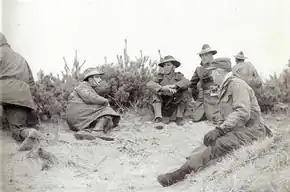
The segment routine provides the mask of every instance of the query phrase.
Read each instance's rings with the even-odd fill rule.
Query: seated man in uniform
[[[149,82],[147,85],[150,90],[154,93],[152,103],[155,117],[154,122],[156,123],[155,127],[158,129],[162,129],[164,125],[163,124],[163,115],[165,112],[169,116],[171,116],[171,120],[176,122],[177,125],[181,125],[187,102],[190,98],[190,94],[188,89],[190,85],[190,81],[185,78],[183,74],[179,72],[175,72],[175,69],[181,65],[179,61],[175,60],[172,56],[165,56],[163,61],[159,63],[159,66],[163,68],[163,73],[156,76],[154,80]]]
[[[67,122],[71,130],[76,131],[75,136],[76,139],[81,140],[85,139],[88,140],[92,140],[97,137],[106,140],[112,140],[114,139],[102,135],[118,125],[120,119],[120,115],[115,112],[109,105],[109,101],[105,98],[101,96],[97,93],[98,87],[101,81],[101,76],[105,74],[100,72],[94,68],[90,68],[84,71],[84,76],[83,80],[75,89],[70,95],[66,113],[67,118]]]
[[[218,126],[214,129],[210,131],[204,136],[203,145],[194,153],[190,157],[188,161],[177,170],[173,172],[164,174],[157,177],[158,182],[163,186],[168,186],[178,182],[184,179],[186,175],[192,172],[197,173],[199,169],[204,168],[210,161],[226,155],[234,150],[239,148],[243,145],[250,144],[254,141],[267,136],[271,136],[271,131],[263,122],[259,105],[258,104],[253,89],[244,81],[232,75],[231,70],[231,63],[229,58],[220,58],[213,60],[212,65],[207,69],[212,70],[212,78],[216,84],[220,85],[219,96],[219,101],[218,101],[220,109],[219,113],[220,117]]]

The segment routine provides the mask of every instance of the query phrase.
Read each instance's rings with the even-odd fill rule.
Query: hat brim
[[[248,58],[249,57],[241,57],[234,55],[233,57],[237,59],[239,59],[244,60]]]
[[[88,79],[88,78],[92,76],[97,75],[103,76],[105,73],[93,73],[95,74],[86,75],[88,76],[84,77],[82,81],[84,81]]]
[[[203,51],[196,54],[201,55],[208,53],[212,53],[214,55],[218,54],[217,53],[217,51],[215,50],[207,50],[209,51],[204,51],[203,53]]]
[[[181,64],[179,61],[175,60],[167,60],[165,61],[164,61],[158,64],[160,67],[164,67],[165,63],[169,62],[173,62],[172,63],[177,69]]]

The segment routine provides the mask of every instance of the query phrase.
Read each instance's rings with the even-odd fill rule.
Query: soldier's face
[[[95,75],[88,78],[88,80],[90,85],[93,86],[98,86],[100,84],[101,80],[100,76]]]
[[[207,64],[212,62],[213,58],[213,54],[211,53],[207,53],[200,55],[200,56],[203,64]]]
[[[169,74],[175,70],[175,66],[170,62],[168,62],[164,64],[164,72],[165,74]]]

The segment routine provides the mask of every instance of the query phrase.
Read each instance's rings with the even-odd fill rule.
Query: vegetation
[[[127,48],[127,40],[125,40],[125,46],[122,54],[117,56],[117,61],[109,64],[105,56],[104,63],[96,66],[96,67],[105,72],[104,80],[99,88],[98,92],[103,96],[109,99],[111,106],[120,112],[123,112],[132,107],[143,108],[147,108],[150,97],[150,92],[146,87],[146,83],[153,78],[154,74],[158,72],[158,68],[157,61],[151,60],[149,56],[144,55],[141,49],[139,56],[133,59],[128,55]],[[85,61],[79,62],[77,55],[77,51],[75,51],[75,57],[71,67],[67,62],[65,57],[63,57],[64,63],[64,71],[61,72],[61,75],[46,74],[42,71],[38,71],[38,78],[36,84],[35,102],[38,104],[38,113],[42,120],[65,118],[65,111],[69,95],[73,89],[82,78],[82,69]],[[270,76],[263,84],[263,87],[257,94],[260,105],[263,112],[287,110],[283,103],[289,103],[290,99],[290,73],[288,69],[286,69],[279,75],[275,74]],[[161,54],[159,49],[160,60],[162,60]]]

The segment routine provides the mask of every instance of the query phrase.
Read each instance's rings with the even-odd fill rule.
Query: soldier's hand
[[[203,142],[205,146],[212,146],[219,137],[223,136],[223,133],[221,129],[220,128],[216,128],[216,129],[210,131],[204,136],[204,140]]]
[[[173,89],[177,89],[177,86],[175,85],[168,85],[169,88]]]
[[[174,94],[178,91],[175,89],[169,88],[169,92],[173,93]]]
[[[177,92],[176,87],[175,85],[165,85],[167,86],[163,86],[161,90],[164,92],[176,93]]]

